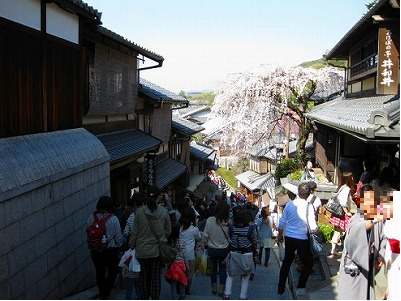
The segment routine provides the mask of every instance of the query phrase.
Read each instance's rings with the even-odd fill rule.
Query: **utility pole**
[[[285,157],[288,158],[289,156],[289,149],[290,133],[290,119],[287,114],[288,119],[287,117],[286,131],[285,148]],[[289,111],[288,107],[287,109],[287,113]]]

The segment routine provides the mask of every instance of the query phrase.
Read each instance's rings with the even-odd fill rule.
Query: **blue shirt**
[[[307,206],[310,203],[305,200],[298,197],[296,199],[287,203],[280,219],[279,226],[279,230],[285,230],[285,236],[297,239],[306,240],[308,239],[308,231],[306,218],[306,214]],[[315,220],[313,206],[309,205],[308,212],[308,219],[310,228],[312,232],[316,231],[318,226]]]

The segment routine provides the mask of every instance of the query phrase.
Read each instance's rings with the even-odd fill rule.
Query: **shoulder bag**
[[[309,224],[308,216],[309,208],[310,203],[308,201],[306,212],[306,216],[308,232],[310,247],[310,249],[313,255],[319,255],[324,253],[324,249],[322,244],[321,244],[320,240],[317,235],[316,235],[312,232],[311,231]]]
[[[177,249],[172,245],[167,242],[164,242],[159,239],[161,238],[157,236],[157,233],[152,222],[151,222],[147,216],[145,217],[148,219],[148,223],[154,235],[158,241],[159,247],[159,255],[162,262],[162,263],[167,264],[172,262],[175,260],[177,253]]]
[[[327,211],[328,211],[334,216],[340,218],[340,219],[344,217],[345,213],[343,207],[342,207],[338,198],[338,196],[342,188],[340,188],[340,190],[333,196],[329,199],[325,206]]]

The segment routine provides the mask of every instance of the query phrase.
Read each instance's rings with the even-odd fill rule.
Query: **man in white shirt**
[[[318,214],[322,214],[323,209],[322,206],[321,199],[317,196],[315,194],[315,190],[316,192],[317,184],[313,181],[308,182],[308,183],[310,190],[310,194],[307,199],[307,200],[313,207],[315,214],[315,219],[317,223],[318,221]]]
[[[282,295],[284,292],[286,283],[290,268],[295,256],[296,251],[303,264],[302,270],[300,274],[297,286],[297,295],[305,295],[306,293],[305,287],[313,266],[313,254],[311,253],[308,234],[307,222],[312,232],[316,232],[318,228],[314,215],[314,210],[312,206],[308,206],[309,202],[307,200],[310,194],[310,189],[308,183],[307,182],[299,184],[298,188],[298,197],[287,203],[279,222],[279,240],[282,241],[284,229],[285,231],[285,256],[280,271],[277,294]],[[308,219],[306,218],[308,209]]]

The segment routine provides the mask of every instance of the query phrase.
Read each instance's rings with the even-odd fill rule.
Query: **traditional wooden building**
[[[362,160],[367,159],[373,159],[377,164],[377,169],[390,165],[395,171],[399,186],[399,152],[400,134],[399,119],[400,115],[399,80],[400,10],[399,1],[379,0],[345,35],[327,55],[327,61],[344,60],[348,62],[345,72],[346,80],[344,97],[316,106],[306,115],[315,125],[316,131],[316,160],[329,178],[337,182],[336,167],[343,171],[352,171],[357,182],[362,171]]]
[[[0,280],[0,299],[60,299],[94,285],[95,273],[85,241],[85,230],[87,217],[95,208],[98,198],[103,195],[111,195],[118,205],[125,203],[147,168],[146,156],[165,152],[164,144],[168,142],[160,132],[156,130],[158,118],[153,123],[153,130],[149,132],[141,123],[140,104],[138,97],[140,70],[162,67],[163,57],[144,48],[101,26],[101,13],[81,0],[17,0],[2,2],[0,6],[0,232],[3,244],[0,253],[2,272]],[[170,178],[169,170],[166,176],[159,176],[158,180]],[[188,168],[181,164],[183,174]],[[168,111],[169,120],[171,124],[171,111]]]

